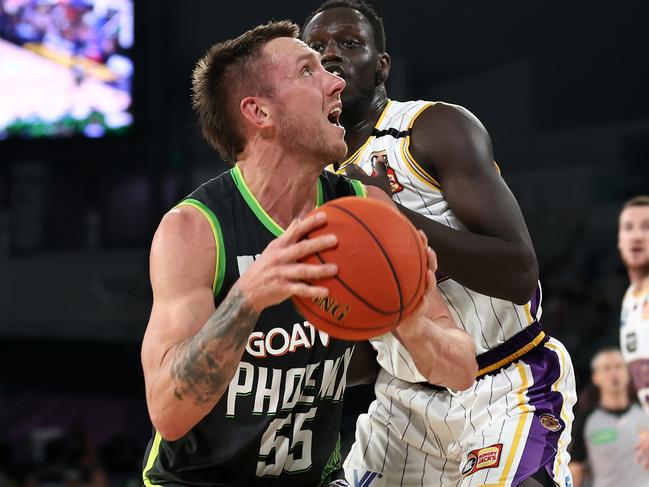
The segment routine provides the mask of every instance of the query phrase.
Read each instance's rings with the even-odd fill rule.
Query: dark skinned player
[[[338,0],[326,2],[305,21],[302,38],[311,48],[320,53],[324,68],[346,80],[341,121],[346,128],[347,156],[331,168],[385,189],[415,225],[425,232],[439,259],[438,287],[458,323],[475,339],[479,369],[473,387],[460,393],[429,383],[421,374],[406,347],[391,333],[372,341],[381,369],[375,385],[376,399],[357,423],[356,441],[345,462],[347,480],[357,485],[386,486],[443,485],[562,486],[571,484],[566,448],[569,443],[575,394],[571,359],[561,343],[545,335],[539,322],[541,293],[537,283],[538,269],[531,240],[518,205],[495,164],[489,135],[478,119],[463,107],[438,102],[389,100],[385,85],[390,69],[382,20],[370,6],[360,1]]]

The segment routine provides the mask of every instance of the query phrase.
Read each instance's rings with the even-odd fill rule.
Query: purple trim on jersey
[[[559,439],[566,426],[561,416],[561,412],[564,402],[561,392],[551,390],[552,385],[559,379],[561,372],[561,365],[557,352],[543,346],[539,346],[526,355],[523,361],[530,367],[534,383],[526,390],[530,405],[535,408],[534,416],[525,443],[524,449],[511,486],[515,487],[544,467],[550,476],[554,478],[553,470],[554,462],[557,452]]]
[[[537,285],[536,289],[532,298],[530,301],[530,311],[531,315],[534,319],[538,319],[537,314],[541,299],[541,292],[540,285]]]
[[[491,365],[499,362],[515,353],[533,341],[542,331],[542,327],[540,323],[536,321],[527,327],[495,348],[479,355],[476,358],[479,370],[483,369]],[[484,375],[495,374],[500,370],[499,368]],[[541,344],[548,340],[547,336]],[[512,362],[508,362],[507,365]]]

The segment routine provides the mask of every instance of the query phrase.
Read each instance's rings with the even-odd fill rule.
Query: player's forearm
[[[473,340],[470,336],[450,323],[443,326],[432,320],[426,319],[419,322],[416,326],[405,327],[400,328],[397,335],[412,357],[418,370],[432,384],[447,387],[456,390],[464,390],[470,387],[474,382],[477,372],[476,352]],[[448,320],[445,316],[440,320]]]
[[[414,225],[426,233],[430,245],[438,255],[439,271],[472,290],[487,295],[521,304],[527,303],[534,292],[538,279],[538,266],[533,249],[524,244],[511,242],[499,238],[479,235],[450,228],[398,204],[401,212],[409,218]]]
[[[227,388],[240,362],[249,335],[253,329],[259,314],[247,304],[241,291],[235,286],[206,322],[198,333],[192,337],[178,343],[170,349],[147,391],[149,410],[153,424],[164,438],[170,440],[177,439],[185,434],[206,415],[210,412]]]

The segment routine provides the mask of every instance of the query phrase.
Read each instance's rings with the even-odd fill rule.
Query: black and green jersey
[[[155,430],[144,457],[143,481],[145,485],[240,486],[318,486],[340,467],[339,430],[346,373],[353,350],[353,343],[335,339],[317,330],[300,316],[289,300],[263,311],[249,339],[239,367],[223,397],[210,413],[183,437],[175,441],[165,441]],[[271,241],[283,233],[283,229],[265,212],[247,186],[239,168],[235,168],[202,185],[180,204],[194,206],[206,217],[213,229],[217,251],[214,285],[215,305],[219,304],[233,285]],[[361,183],[323,171],[317,182],[317,205],[339,197],[365,194]]]

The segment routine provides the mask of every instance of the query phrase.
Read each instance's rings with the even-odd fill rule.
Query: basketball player
[[[645,411],[649,414],[649,196],[644,195],[634,197],[625,204],[619,218],[618,249],[628,273],[630,285],[622,301],[620,336],[621,349],[627,363],[639,401]],[[645,435],[637,444],[637,461],[649,468],[649,436]]]
[[[301,258],[336,245],[334,234],[302,240],[308,232],[326,223],[324,213],[305,214],[329,199],[366,193],[363,184],[323,171],[327,161],[339,159],[345,155],[344,129],[338,124],[344,80],[322,69],[317,54],[297,39],[298,27],[287,21],[258,26],[239,37],[213,46],[195,68],[193,84],[194,102],[205,138],[227,159],[238,163],[229,171],[201,186],[162,219],[153,241],[150,260],[154,305],[141,349],[148,408],[155,430],[144,459],[143,484],[178,486],[300,486],[343,485],[338,438],[343,395],[353,345],[320,332],[298,315],[288,298],[294,295],[315,298],[328,295],[317,280],[337,274],[335,264],[299,264]],[[426,294],[420,305],[397,329],[402,340],[434,366],[431,379],[435,376],[451,387],[459,387],[456,369],[467,387],[476,368],[472,338],[456,327],[434,284],[435,255],[429,250],[429,273]],[[366,192],[387,198],[378,189],[368,188]]]
[[[390,66],[382,20],[371,7],[359,0],[334,0],[323,3],[305,22],[302,39],[320,54],[324,68],[346,79],[341,122],[347,129],[348,156],[333,168],[383,187],[411,220],[426,233],[440,260],[438,287],[457,322],[474,338],[480,370],[471,388],[459,394],[430,384],[413,363],[406,347],[390,333],[372,341],[381,367],[375,386],[376,399],[357,423],[356,440],[344,464],[348,481],[373,487],[454,485],[549,486],[570,484],[566,447],[569,442],[575,396],[571,359],[561,343],[545,335],[539,322],[541,292],[537,285],[537,263],[527,229],[517,203],[494,163],[489,135],[475,116],[459,106],[422,101],[401,102],[388,99],[385,86]]]
[[[617,348],[607,348],[598,352],[591,361],[592,381],[599,391],[599,402],[597,408],[586,416],[583,421],[576,420],[571,448],[572,454],[570,469],[573,473],[574,487],[582,487],[586,478],[592,476],[592,487],[604,487],[622,485],[629,487],[644,487],[649,485],[649,473],[634,461],[636,445],[640,437],[649,434],[649,419],[643,412],[641,407],[630,399],[629,386],[629,373],[621,353]]]

